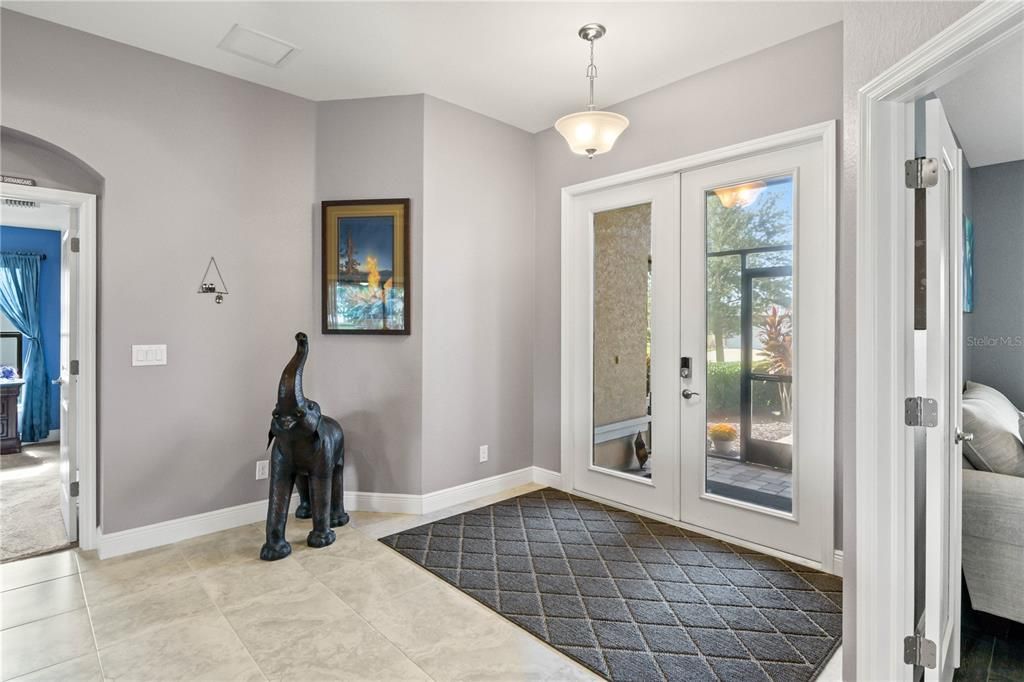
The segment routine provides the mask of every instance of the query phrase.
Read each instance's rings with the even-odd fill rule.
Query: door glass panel
[[[651,478],[651,407],[650,394],[651,322],[651,203],[637,205],[594,213],[594,230],[593,415],[594,433],[593,462],[595,466],[643,478]]]
[[[793,177],[784,175],[706,191],[707,363],[706,390],[706,492],[779,511],[792,512],[793,488],[792,372],[793,362]]]

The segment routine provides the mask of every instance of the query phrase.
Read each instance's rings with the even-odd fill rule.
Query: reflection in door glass
[[[644,478],[651,478],[651,430],[650,372],[651,306],[651,203],[594,213],[593,423],[594,427],[593,465]]]
[[[793,370],[793,176],[782,176],[719,188],[706,192],[706,274],[707,282],[706,473],[705,490],[709,493],[781,511],[792,512],[793,480],[792,381]]]

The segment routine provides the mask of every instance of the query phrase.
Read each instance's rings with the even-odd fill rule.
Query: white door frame
[[[837,121],[831,120],[733,145],[562,188],[561,235],[561,396],[561,488],[568,491],[574,490],[572,457],[576,450],[574,416],[578,407],[573,389],[574,381],[573,359],[576,355],[576,339],[580,337],[579,328],[588,318],[580,307],[577,283],[582,268],[590,267],[581,259],[584,252],[580,231],[575,229],[574,198],[590,192],[687,171],[814,142],[821,142],[823,147],[826,230],[834,236],[836,228],[836,177]],[[821,568],[828,572],[836,571],[834,524],[828,523],[824,540],[827,549]],[[834,458],[830,457],[825,465],[827,480],[822,483],[834,488]],[[834,519],[834,494],[829,496],[819,513]],[[828,419],[823,428],[834,430],[834,404],[828,406]],[[829,272],[835,269],[835,248],[821,257],[829,260]],[[822,287],[829,289],[833,301],[835,297],[835,281],[821,282]],[[834,387],[834,375],[821,378]],[[724,538],[746,547],[752,543]]]
[[[912,430],[904,425],[904,399],[912,393],[913,252],[907,229],[912,235],[913,202],[904,186],[904,160],[914,157],[913,102],[945,84],[974,65],[985,52],[1024,30],[1024,4],[1013,2],[984,2],[862,88],[859,94],[860,117],[858,171],[856,317],[856,426],[855,505],[845,506],[844,527],[853,530],[855,541],[846,561],[855,561],[854,632],[844,641],[845,657],[858,679],[910,680],[912,667],[903,663],[903,638],[913,633],[913,525]]]
[[[95,549],[98,535],[96,448],[97,420],[96,402],[97,392],[97,288],[97,235],[96,222],[97,200],[96,195],[43,187],[0,183],[0,194],[5,197],[45,203],[65,205],[76,211],[78,234],[80,241],[78,284],[79,297],[78,334],[78,350],[79,372],[77,379],[77,456],[79,471],[78,521],[79,525],[79,546],[84,549]]]

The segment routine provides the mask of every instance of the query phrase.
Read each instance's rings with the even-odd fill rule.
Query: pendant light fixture
[[[718,188],[713,190],[725,208],[742,207],[746,207],[754,203],[766,187],[766,183],[762,181],[755,181],[747,183],[728,187]]]
[[[594,81],[597,76],[597,69],[594,63],[594,42],[606,33],[605,27],[597,23],[589,23],[579,29],[578,36],[590,43],[590,62],[586,72],[589,83],[589,102],[587,110],[566,115],[556,121],[555,128],[565,139],[574,153],[593,157],[611,150],[618,137],[630,124],[625,116],[616,113],[596,110],[594,102]]]

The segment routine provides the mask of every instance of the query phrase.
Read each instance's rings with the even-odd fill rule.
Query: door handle
[[[55,385],[60,386],[64,385],[65,382],[64,382],[63,378],[59,377],[57,378],[52,380],[52,384]]]
[[[958,426],[955,433],[955,442],[957,443],[970,442],[974,440],[974,434],[970,432],[963,432]]]
[[[700,396],[700,393],[692,391],[688,389],[684,389],[681,394],[683,398],[689,400],[696,396]]]

